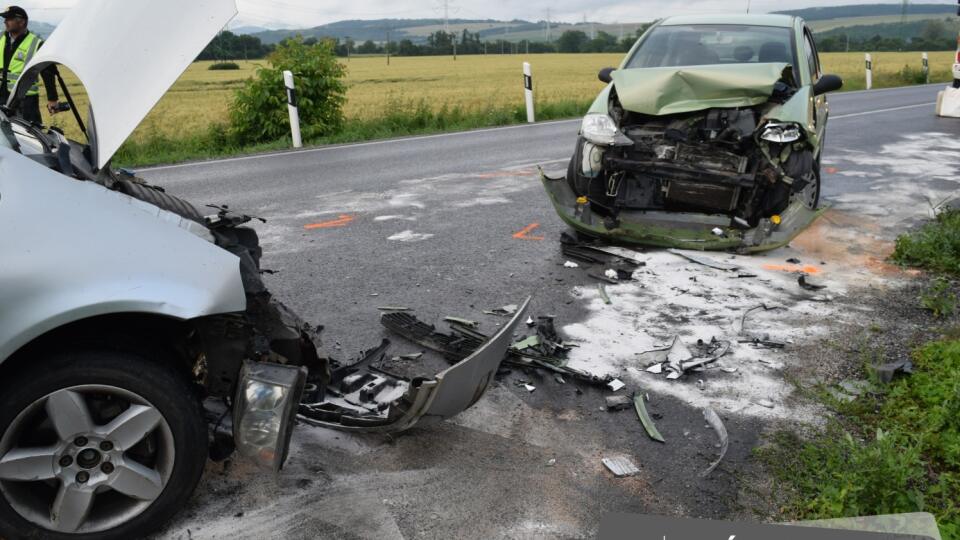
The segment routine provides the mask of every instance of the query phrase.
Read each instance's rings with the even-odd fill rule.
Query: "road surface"
[[[582,345],[571,354],[578,366],[622,375],[629,389],[651,394],[650,408],[667,443],[650,442],[633,414],[601,411],[604,392],[518,371],[507,376],[473,409],[453,422],[414,430],[395,440],[341,434],[300,427],[286,472],[268,479],[243,464],[211,465],[191,506],[164,534],[170,538],[307,538],[321,534],[358,538],[592,536],[603,513],[615,511],[725,517],[744,512],[740,474],[762,432],[794,420],[815,421],[818,410],[793,395],[784,373],[807,375],[818,368],[807,351],[853,320],[858,287],[874,281],[895,233],[925,217],[930,206],[960,188],[960,121],[933,117],[937,85],[831,95],[823,197],[834,209],[791,247],[762,256],[736,259],[761,277],[743,285],[660,252],[651,252],[641,284],[612,287],[614,306],[605,307],[597,300],[596,283],[578,269],[563,268],[557,240],[564,229],[540,187],[536,165],[561,174],[574,148],[579,121],[565,121],[373,142],[140,170],[145,179],[198,204],[227,204],[269,220],[257,227],[263,240],[271,290],[312,323],[325,325],[324,345],[331,354],[345,359],[389,336],[379,327],[377,306],[408,306],[431,324],[453,315],[481,321],[487,330],[500,321],[481,312],[533,296],[533,315],[553,314],[564,334]],[[723,362],[740,370],[725,377],[713,371],[671,384],[638,372],[638,354],[677,335],[686,340],[730,337],[743,310],[754,303],[787,299],[785,315],[771,316],[766,330],[796,345],[783,353],[739,348]],[[825,303],[797,296],[795,279],[776,266],[794,255],[821,267],[837,298]],[[716,457],[714,434],[703,425],[702,407],[716,408],[731,434],[730,450],[720,468],[705,479],[697,475]],[[641,476],[618,480],[601,470],[601,457],[626,454],[642,468]],[[437,371],[444,363],[429,355],[411,370]],[[419,350],[394,338],[396,354]],[[537,387],[532,394],[517,384],[522,380]],[[756,403],[774,401],[772,410]]]

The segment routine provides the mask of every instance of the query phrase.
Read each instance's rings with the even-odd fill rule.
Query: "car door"
[[[800,69],[805,69],[809,71],[811,85],[815,85],[822,75],[822,71],[818,54],[812,34],[808,27],[804,27],[803,50],[803,58],[800,63],[804,66]],[[813,113],[818,139],[822,140],[824,135],[827,122],[828,112],[828,107],[826,95],[822,95],[814,97],[814,109]],[[819,157],[819,147],[822,145],[817,145]]]

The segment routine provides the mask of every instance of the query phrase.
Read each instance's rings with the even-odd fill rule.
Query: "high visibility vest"
[[[33,57],[42,43],[42,39],[35,34],[29,32],[21,42],[18,48],[12,55],[7,71],[7,87],[9,92],[12,93],[16,85],[26,66]],[[38,96],[40,93],[39,78],[26,93],[27,96]],[[5,52],[7,44],[7,34],[3,33],[0,37],[0,55]]]

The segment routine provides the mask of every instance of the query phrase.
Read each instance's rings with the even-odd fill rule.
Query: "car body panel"
[[[88,127],[95,165],[102,169],[143,119],[210,41],[237,13],[235,0],[122,0],[85,0],[64,19],[26,67],[24,76],[18,81],[17,93],[25,93],[41,70],[52,64],[61,64],[70,69],[83,83],[90,101]]]
[[[758,63],[737,66],[735,71],[725,64],[696,66],[631,69],[620,69],[612,73],[614,87],[621,104],[628,111],[655,116],[677,114],[715,108],[749,107],[759,105],[769,101],[776,82],[780,80],[787,63]]]
[[[238,257],[211,244],[206,227],[93,182],[83,182],[68,178],[10,149],[0,147],[0,275],[0,362],[43,333],[75,321],[106,314],[127,313],[155,314],[183,320],[220,313],[241,312],[247,307],[240,275]]]
[[[747,24],[759,26],[784,27],[790,28],[795,25],[796,17],[789,15],[767,14],[710,14],[706,15],[683,15],[670,17],[658,23],[665,26],[708,24],[725,24],[736,25]]]
[[[492,383],[499,367],[513,341],[513,334],[524,318],[530,302],[529,297],[523,303],[509,322],[479,348],[466,358],[429,379],[422,379],[409,384],[402,399],[403,407],[392,406],[393,412],[385,419],[345,418],[339,422],[327,422],[300,416],[301,420],[312,425],[350,431],[395,433],[407,430],[417,424],[427,424],[451,418],[471,407],[484,395]]]

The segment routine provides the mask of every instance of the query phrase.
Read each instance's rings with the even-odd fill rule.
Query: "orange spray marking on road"
[[[838,171],[839,170],[835,167],[825,167],[824,170],[826,173],[831,174],[836,174]]]
[[[790,272],[791,273],[801,272],[807,274],[817,274],[821,272],[820,268],[816,266],[808,265],[805,266],[795,265],[766,264],[762,266],[765,270],[774,271]]]
[[[303,227],[308,230],[328,228],[333,228],[342,227],[352,222],[355,218],[351,215],[340,215],[338,219],[306,225]]]
[[[532,223],[520,231],[514,234],[513,238],[517,239],[526,240],[544,240],[544,236],[529,236],[529,233],[538,228],[539,228],[540,224],[538,223]]]

